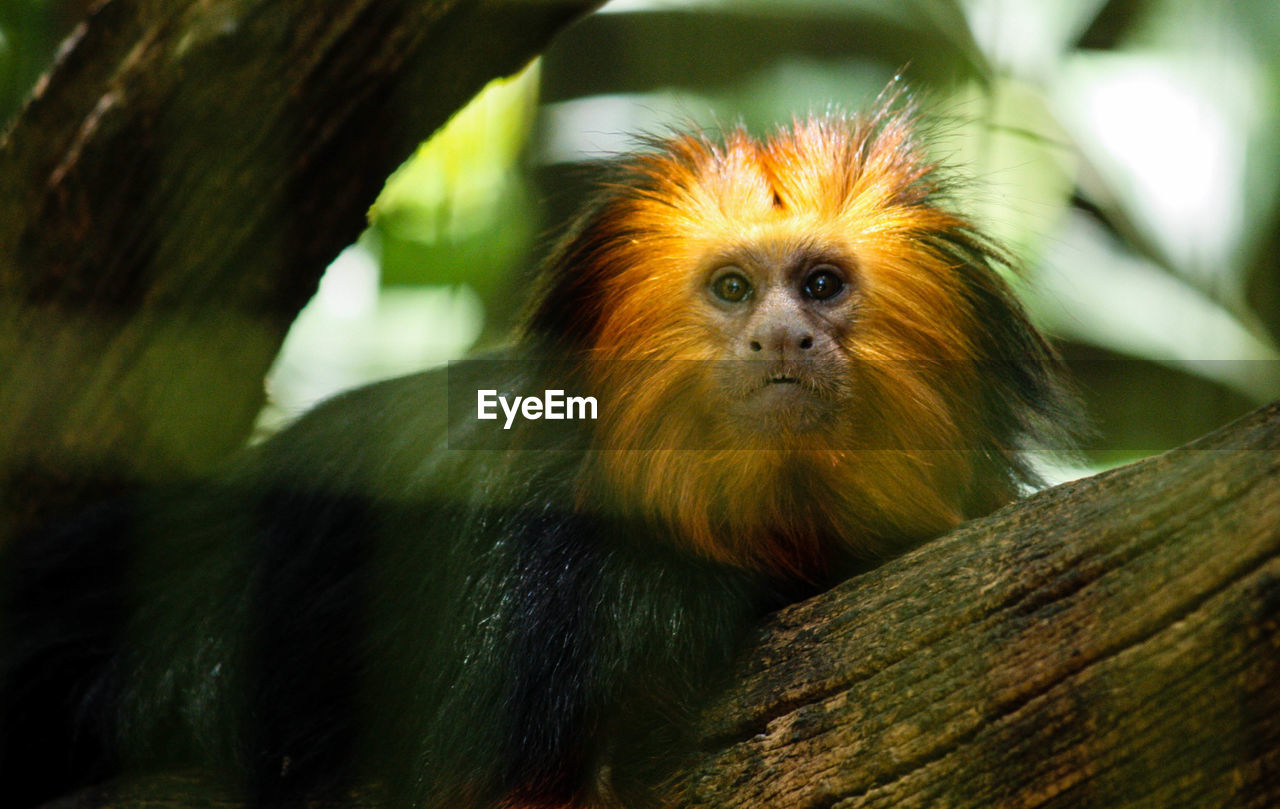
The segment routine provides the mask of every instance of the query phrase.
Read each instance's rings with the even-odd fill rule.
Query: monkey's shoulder
[[[497,400],[509,403],[542,393],[545,364],[531,359],[518,349],[505,349],[422,372],[377,382],[342,393],[317,405],[286,428],[239,458],[225,479],[229,487],[258,492],[283,490],[309,502],[340,497],[383,506],[409,506],[484,515],[504,506],[533,511],[556,512],[570,508],[570,487],[583,461],[581,429],[557,421],[553,436],[532,433],[523,419],[513,430]],[[488,420],[479,414],[476,396],[492,397]]]

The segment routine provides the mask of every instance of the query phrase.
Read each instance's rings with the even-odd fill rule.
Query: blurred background
[[[261,421],[264,433],[336,390],[441,363],[502,340],[526,296],[530,270],[587,189],[583,164],[634,147],[634,134],[694,125],[714,128],[741,123],[759,134],[815,110],[865,107],[897,76],[913,89],[935,133],[935,156],[962,180],[962,208],[1015,252],[1027,270],[1018,284],[1036,320],[1060,341],[1097,428],[1080,463],[1057,468],[1059,478],[1082,474],[1176,446],[1280,395],[1280,22],[1275,0],[630,0],[615,0],[559,37],[545,55],[517,77],[494,83],[393,175],[370,213],[370,229],[329,268],[318,294],[296,323],[269,379],[270,404]],[[0,120],[11,120],[65,35],[91,4],[85,0],[0,0]]]

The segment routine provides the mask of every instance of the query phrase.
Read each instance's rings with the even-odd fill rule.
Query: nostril
[[[806,336],[802,338],[799,344],[799,348],[802,350],[807,350],[812,348],[814,342],[812,336]]]
[[[752,351],[757,352],[762,351],[762,345],[757,341],[750,341],[750,347]]]

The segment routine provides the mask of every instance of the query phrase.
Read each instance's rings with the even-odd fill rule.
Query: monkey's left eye
[[[750,296],[751,288],[749,281],[739,273],[733,272],[728,272],[717,278],[712,284],[712,290],[717,297],[724,301],[731,303],[737,303],[741,302]]]
[[[821,265],[813,270],[804,281],[803,290],[806,297],[816,300],[828,300],[839,294],[844,289],[844,282],[834,269],[828,265]]]

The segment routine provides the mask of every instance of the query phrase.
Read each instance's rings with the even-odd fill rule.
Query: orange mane
[[[1036,392],[1016,387],[1048,382],[1045,368],[1004,369],[990,365],[1010,352],[1021,362],[1051,366],[1054,358],[992,266],[1000,259],[969,222],[941,207],[938,174],[918,143],[912,114],[887,108],[871,116],[810,118],[761,142],[736,129],[717,142],[702,134],[676,136],[619,163],[614,180],[553,261],[544,298],[530,322],[532,331],[555,335],[580,350],[586,375],[602,402],[594,460],[582,482],[582,503],[606,503],[669,528],[675,540],[714,560],[810,580],[827,575],[835,548],[864,558],[887,554],[1009,500],[1027,474],[1009,450],[1034,407]],[[839,336],[853,369],[849,411],[820,438],[784,438],[768,447],[744,438],[714,411],[704,369],[721,358],[697,305],[707,262],[728,249],[762,240],[815,244],[851,257],[863,299],[856,318]]]

